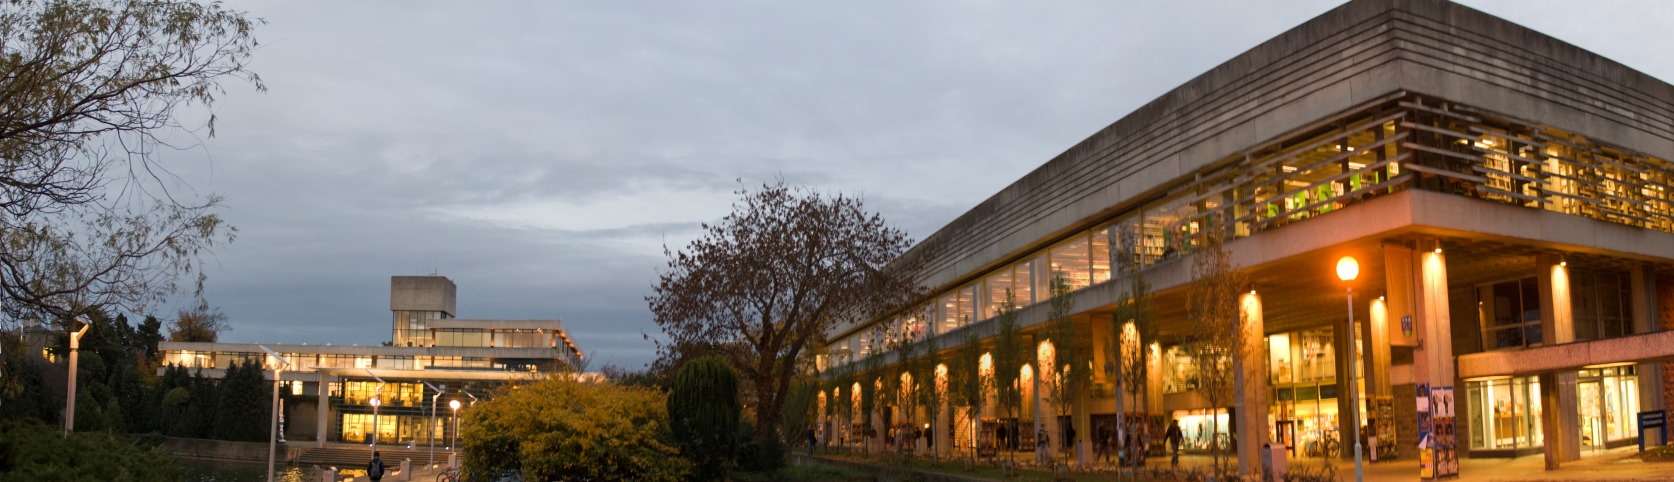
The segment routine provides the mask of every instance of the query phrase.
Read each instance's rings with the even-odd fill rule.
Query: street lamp
[[[1361,430],[1358,418],[1361,411],[1358,383],[1359,350],[1358,341],[1358,332],[1354,330],[1353,307],[1352,301],[1353,297],[1351,282],[1356,279],[1359,272],[1359,267],[1356,259],[1351,256],[1345,256],[1338,260],[1336,267],[1337,276],[1344,284],[1347,292],[1348,326],[1350,337],[1350,350],[1351,354],[1349,390],[1353,403],[1355,420],[1350,420],[1354,427],[1355,441],[1354,447],[1355,459],[1355,482],[1363,482],[1364,478],[1362,458]]]
[[[79,341],[90,328],[91,323],[76,317],[75,321],[80,321],[84,324],[81,329],[70,334],[70,351],[68,381],[68,394],[66,401],[64,436],[68,436],[74,430],[75,403],[77,388],[78,359]]]
[[[435,392],[432,397],[432,403],[431,418],[429,426],[427,430],[429,434],[429,465],[434,467],[434,435],[435,421],[438,398],[446,388],[445,384],[440,387],[433,385],[426,381],[422,383],[429,387]]]
[[[257,345],[277,362],[274,365],[274,384],[272,400],[272,415],[270,429],[270,445],[267,475],[268,482],[272,482],[274,478],[274,467],[276,455],[276,444],[279,437],[278,423],[281,412],[279,404],[279,391],[282,383],[281,379],[282,371],[292,365],[287,359],[263,345]]]
[[[457,412],[461,407],[459,400],[455,399],[456,400],[451,400],[449,405],[452,411],[453,415],[454,428],[450,444],[450,449],[453,453],[457,453],[458,420],[457,416]]]
[[[378,440],[379,424],[378,413],[381,403],[379,398],[376,395],[369,400],[374,412],[374,418],[372,432],[371,430],[372,441],[371,448],[375,454]]]

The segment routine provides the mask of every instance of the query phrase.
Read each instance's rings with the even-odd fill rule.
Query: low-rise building
[[[266,352],[272,350],[291,364],[279,372],[285,388],[296,402],[285,410],[287,439],[339,442],[371,443],[375,434],[379,444],[443,444],[452,439],[454,426],[446,422],[452,414],[448,402],[457,400],[467,405],[486,396],[496,385],[583,367],[584,356],[559,320],[471,320],[454,318],[456,287],[452,281],[442,276],[395,276],[391,283],[392,339],[388,346],[347,345],[161,342],[159,348],[165,365],[179,365],[213,378],[221,378],[232,363],[262,362],[270,378],[280,363]]]

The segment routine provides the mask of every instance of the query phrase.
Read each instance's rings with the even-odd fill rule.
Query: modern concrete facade
[[[1662,410],[1674,388],[1663,375],[1674,349],[1674,215],[1674,86],[1553,38],[1469,8],[1438,0],[1355,0],[1298,26],[1187,82],[1066,150],[919,243],[907,256],[934,256],[925,280],[934,295],[892,316],[835,328],[823,367],[858,369],[867,356],[884,356],[900,340],[934,335],[946,349],[974,333],[990,346],[1005,295],[1015,296],[1033,360],[1024,367],[1027,407],[1018,421],[985,411],[979,424],[925,419],[924,412],[826,418],[831,439],[851,442],[862,426],[934,424],[940,451],[992,445],[997,426],[1030,439],[1038,426],[1047,426],[1058,449],[1060,426],[1074,426],[1082,457],[1095,435],[1117,426],[1116,343],[1124,321],[1112,317],[1136,274],[1150,282],[1162,323],[1147,389],[1120,388],[1154,417],[1142,424],[1158,432],[1167,419],[1182,420],[1191,447],[1234,443],[1241,467],[1255,467],[1258,447],[1277,438],[1293,457],[1351,456],[1355,427],[1374,433],[1381,453],[1428,460],[1427,477],[1445,476],[1455,458],[1543,454],[1551,468],[1592,450],[1635,441],[1637,413]],[[1252,280],[1239,304],[1257,337],[1232,365],[1248,369],[1229,401],[1214,407],[1201,392],[1197,363],[1181,350],[1194,339],[1187,311],[1194,257],[1210,233],[1226,238],[1225,248]],[[1083,337],[1066,341],[1086,350],[1094,387],[1062,415],[1041,402],[1039,380],[1059,371],[1046,327],[1048,279],[1065,280]],[[858,383],[822,393],[824,404],[855,404]],[[1345,255],[1358,259],[1359,277],[1340,282],[1333,267]]]
[[[453,435],[448,402],[455,400],[468,404],[487,395],[497,385],[582,366],[584,356],[559,320],[467,320],[454,318],[456,285],[442,276],[394,276],[391,283],[391,307],[396,325],[390,346],[160,342],[164,364],[180,365],[211,378],[221,378],[232,363],[262,362],[269,380],[278,364],[263,348],[277,352],[292,364],[280,373],[292,394],[307,400],[285,410],[289,421],[285,433],[290,440],[313,440],[319,447],[328,442],[371,442],[375,434],[381,444],[445,444]],[[370,403],[374,398],[380,403],[376,409]]]

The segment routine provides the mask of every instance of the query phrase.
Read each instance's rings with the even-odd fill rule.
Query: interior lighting
[[[1439,246],[1434,249],[1434,253],[1437,254],[1441,254],[1442,252],[1442,248]]]

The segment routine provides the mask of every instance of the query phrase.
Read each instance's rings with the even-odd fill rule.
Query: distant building
[[[457,288],[449,278],[438,276],[395,276],[391,278],[392,346],[160,342],[163,362],[202,371],[203,375],[219,379],[234,361],[261,361],[271,372],[275,361],[264,353],[263,346],[286,357],[292,366],[281,374],[292,395],[315,396],[315,401],[300,402],[287,409],[287,439],[341,442],[370,443],[375,432],[381,444],[428,444],[432,431],[425,428],[432,421],[438,446],[451,439],[453,424],[446,423],[451,399],[467,404],[484,397],[494,387],[509,381],[581,366],[584,356],[559,320],[470,320],[454,318]],[[379,399],[375,430],[372,398]],[[433,418],[432,406],[440,410]]]

